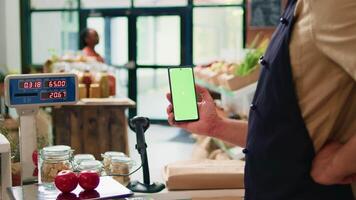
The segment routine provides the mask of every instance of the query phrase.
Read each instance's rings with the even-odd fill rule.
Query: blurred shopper
[[[83,48],[82,50],[84,55],[90,57],[95,57],[95,59],[99,62],[104,62],[104,60],[102,56],[95,51],[95,47],[99,42],[99,37],[97,31],[93,29],[87,28],[82,31],[80,35],[81,47]]]

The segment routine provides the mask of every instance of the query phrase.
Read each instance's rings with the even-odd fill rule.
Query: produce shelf
[[[214,85],[206,82],[206,81],[199,79],[195,79],[196,83],[201,86],[206,88],[214,92],[221,94],[221,100],[223,108],[228,112],[242,115],[247,116],[248,116],[249,108],[253,98],[255,91],[257,87],[257,82],[254,83],[242,88],[235,91],[232,91],[219,86]]]

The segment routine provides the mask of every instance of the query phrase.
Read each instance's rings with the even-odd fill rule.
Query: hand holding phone
[[[193,68],[189,67],[179,67],[175,68],[168,68],[169,74],[169,80],[172,99],[173,110],[174,116],[174,121],[178,122],[195,121],[199,120],[199,114],[198,110],[196,93],[195,88],[195,83],[194,79]]]
[[[208,90],[196,84],[195,88],[198,99],[199,121],[180,122],[176,122],[174,119],[173,107],[172,102],[172,97],[171,93],[167,93],[167,99],[171,104],[167,108],[168,121],[171,126],[182,128],[189,132],[201,135],[205,135],[209,136],[216,137],[214,128],[215,129],[218,123],[223,120],[218,116],[215,103]]]

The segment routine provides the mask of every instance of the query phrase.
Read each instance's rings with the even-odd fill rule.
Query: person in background
[[[83,30],[80,35],[81,47],[83,48],[82,50],[84,55],[90,57],[95,57],[95,59],[99,62],[105,63],[103,57],[95,51],[95,47],[99,42],[99,38],[98,34],[96,30],[89,28],[87,28]]]

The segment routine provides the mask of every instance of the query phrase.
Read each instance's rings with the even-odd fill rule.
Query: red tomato
[[[55,185],[58,189],[64,193],[68,193],[72,191],[77,187],[78,183],[78,179],[77,175],[73,172],[69,170],[64,170],[60,172],[59,172],[55,178]]]
[[[100,197],[100,194],[95,190],[87,190],[80,192],[79,197],[79,199],[96,199]]]
[[[79,199],[75,194],[71,193],[61,193],[57,196],[56,200],[77,200]]]
[[[100,178],[97,172],[88,170],[89,171],[82,171],[79,176],[79,185],[85,190],[92,190],[96,188],[99,184],[100,180]]]
[[[36,150],[34,150],[32,154],[32,159],[33,163],[37,168],[38,164],[38,151]]]

